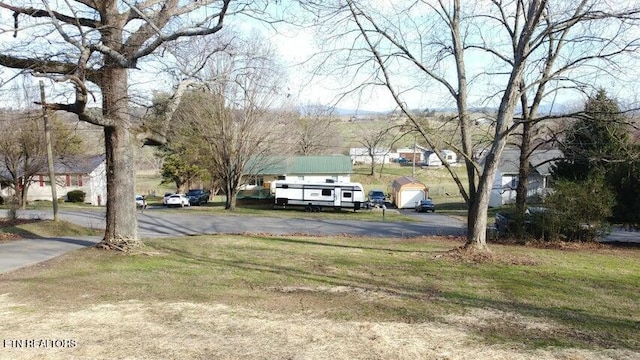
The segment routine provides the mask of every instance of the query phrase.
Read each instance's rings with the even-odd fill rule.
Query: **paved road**
[[[266,233],[278,235],[303,234],[308,235],[351,235],[377,237],[413,237],[425,235],[460,236],[465,235],[465,224],[460,220],[441,214],[419,214],[408,212],[413,216],[418,217],[421,221],[412,223],[404,222],[375,222],[369,221],[314,219],[312,214],[306,219],[272,218],[268,217],[223,215],[202,215],[188,209],[178,209],[174,212],[156,211],[149,209],[138,213],[139,237],[144,238],[205,234],[228,233],[236,234],[245,233]],[[99,241],[98,237],[70,238],[61,238],[24,240],[0,245],[0,273],[9,271],[50,259],[72,250],[92,245]],[[103,229],[105,222],[104,210],[70,210],[60,211],[61,218],[67,221],[91,228]],[[632,243],[640,243],[640,232],[615,229],[605,241]],[[42,219],[49,219],[53,217],[50,211],[19,211],[17,215],[21,218]],[[6,211],[0,210],[0,217],[7,217]]]
[[[12,242],[5,244],[0,244],[0,273],[7,272],[48,260],[73,250],[93,245],[99,241],[99,237],[84,237],[80,238],[72,237],[66,237],[64,238],[28,239]]]
[[[339,235],[343,234],[386,237],[413,237],[423,235],[464,235],[464,224],[460,221],[443,215],[433,214],[420,214],[423,221],[416,223],[373,222],[365,221],[314,219],[312,213],[308,219],[296,219],[224,215],[201,215],[187,208],[172,212],[148,210],[138,213],[139,235],[142,238],[224,233],[266,233],[280,235],[296,234],[317,235]],[[0,274],[50,259],[72,250],[92,245],[99,241],[99,237],[85,238],[69,238],[34,239],[22,240],[0,245]],[[104,229],[105,223],[105,211],[98,210],[65,210],[60,212],[60,218],[90,228]],[[29,211],[18,211],[17,216],[21,218],[34,219],[52,219],[51,211]],[[7,211],[0,210],[0,217],[8,217]]]
[[[143,238],[163,236],[171,236],[224,233],[266,233],[278,235],[296,234],[315,235],[336,235],[345,234],[361,236],[388,237],[414,237],[424,235],[442,235],[463,236],[465,231],[465,224],[457,219],[442,214],[416,214],[422,221],[413,223],[403,222],[382,222],[347,220],[331,220],[319,218],[314,219],[312,213],[305,219],[273,218],[272,217],[221,215],[203,215],[186,208],[177,209],[173,212],[157,211],[150,209],[138,213],[139,236]],[[61,217],[68,221],[88,227],[100,228],[104,226],[104,211],[82,210],[72,211],[66,210],[61,213]]]

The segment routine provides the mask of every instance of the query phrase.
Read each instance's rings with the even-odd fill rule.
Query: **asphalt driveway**
[[[166,237],[224,233],[235,234],[258,234],[291,235],[295,234],[312,235],[348,235],[378,237],[413,237],[425,235],[440,235],[463,236],[465,229],[462,221],[443,215],[433,214],[424,217],[424,221],[413,223],[380,222],[345,220],[331,220],[318,218],[296,219],[249,216],[219,215],[201,215],[186,211],[170,213],[149,209],[138,213],[139,235],[142,238]],[[0,245],[0,273],[11,271],[22,267],[32,265],[50,259],[76,249],[93,245],[99,241],[99,236],[88,238],[64,238],[26,239]],[[60,217],[65,220],[89,228],[103,229],[105,225],[105,211],[98,209],[66,210],[60,212]],[[53,214],[49,211],[18,211],[17,217],[31,219],[51,219]],[[0,217],[8,217],[7,210],[0,210]]]
[[[140,238],[149,238],[163,236],[178,236],[204,234],[229,233],[233,234],[248,233],[256,234],[263,233],[278,235],[302,234],[307,235],[339,235],[344,234],[358,236],[383,237],[413,237],[426,235],[461,236],[465,235],[465,224],[459,220],[442,214],[421,214],[423,221],[417,222],[380,222],[349,220],[332,220],[319,218],[314,219],[310,213],[309,218],[300,219],[265,217],[244,215],[240,216],[230,215],[202,215],[187,211],[177,211],[172,213],[156,211],[149,209],[138,213],[139,233]],[[78,210],[72,211],[66,210],[61,213],[61,217],[67,221],[87,227],[100,228],[104,226],[104,211]]]

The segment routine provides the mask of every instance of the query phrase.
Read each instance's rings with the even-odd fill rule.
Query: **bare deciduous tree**
[[[370,169],[369,176],[375,176],[375,167],[379,165],[383,166],[385,162],[380,162],[378,159],[380,155],[387,156],[392,146],[402,135],[400,132],[401,126],[387,126],[380,128],[371,127],[371,125],[361,124],[356,131],[357,140],[355,141],[365,149],[370,160]]]
[[[0,53],[0,65],[51,78],[64,84],[57,99],[67,98],[71,101],[46,104],[49,109],[62,110],[77,114],[80,120],[101,126],[104,130],[107,165],[107,201],[106,230],[102,246],[123,249],[139,244],[135,207],[133,203],[135,192],[134,132],[137,128],[132,119],[129,107],[129,71],[145,65],[144,60],[165,44],[179,39],[214,34],[221,30],[225,16],[230,12],[240,12],[249,5],[238,0],[232,3],[237,7],[230,10],[231,0],[167,1],[89,1],[81,0],[56,2],[54,9],[50,1],[23,1],[0,2],[0,9],[12,13],[16,19],[13,37],[4,39]],[[101,104],[101,111],[92,111],[89,106],[93,100]]]
[[[297,118],[294,125],[293,133],[289,132],[284,136],[293,137],[293,141],[297,142],[297,153],[304,156],[312,155],[331,154],[335,154],[337,149],[341,148],[343,139],[336,127],[337,121],[333,116],[330,108],[317,104],[315,105],[305,106],[301,113]]]
[[[464,157],[468,179],[466,187],[458,178],[454,170],[444,162],[468,205],[468,227],[466,247],[470,249],[486,249],[487,208],[495,175],[503,149],[515,127],[514,114],[522,93],[527,71],[536,65],[536,53],[548,40],[550,34],[558,34],[570,24],[615,19],[620,24],[636,21],[637,10],[620,7],[613,8],[608,4],[593,0],[577,4],[547,0],[466,2],[459,0],[428,2],[407,1],[370,4],[363,1],[347,0],[345,4],[330,9],[308,2],[318,16],[327,40],[325,44],[335,46],[327,51],[333,58],[322,63],[342,74],[356,74],[351,77],[358,79],[349,91],[356,93],[375,85],[385,88],[428,145],[439,154],[433,135],[428,133],[409,109],[425,107],[413,104],[421,98],[415,94],[441,93],[456,104],[460,139],[458,152]],[[474,101],[496,107],[492,141],[484,151],[481,165],[476,161],[477,157],[472,141],[472,125],[469,108]]]
[[[0,166],[2,166],[0,177],[9,182],[22,209],[26,209],[28,191],[35,175],[43,173],[46,169],[47,161],[44,126],[40,112],[14,112],[2,114],[0,122]],[[82,141],[70,128],[55,117],[52,118],[53,127],[52,146],[54,154],[58,159],[77,154],[81,151]]]
[[[226,196],[225,209],[234,210],[239,189],[247,175],[255,174],[260,168],[270,165],[271,155],[287,153],[291,146],[287,145],[292,140],[281,137],[285,130],[285,121],[281,118],[284,112],[276,111],[281,100],[282,81],[285,77],[280,71],[272,50],[266,41],[255,38],[249,41],[244,41],[237,36],[226,51],[211,55],[203,65],[197,76],[208,81],[202,84],[202,90],[191,91],[181,103],[173,118],[172,131],[184,138],[200,150],[200,162],[212,178],[221,182]]]

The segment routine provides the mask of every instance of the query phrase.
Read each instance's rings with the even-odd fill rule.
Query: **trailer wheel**
[[[317,206],[313,208],[314,212],[319,212],[321,211],[321,207],[319,206]]]
[[[307,205],[306,207],[305,205],[305,211],[307,212],[311,212],[313,211],[313,207],[311,205]]]

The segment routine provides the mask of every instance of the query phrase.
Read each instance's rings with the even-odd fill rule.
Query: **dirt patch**
[[[505,315],[481,312],[454,319],[447,319],[449,323],[432,322],[415,324],[391,322],[353,322],[329,320],[312,313],[282,314],[216,304],[198,304],[183,302],[144,302],[133,300],[114,303],[103,303],[75,309],[33,308],[28,304],[13,302],[6,293],[0,297],[0,331],[3,335],[4,347],[0,351],[1,357],[10,359],[129,358],[197,359],[475,359],[630,359],[639,354],[620,350],[593,351],[580,349],[558,350],[523,350],[516,347],[476,343],[467,328],[477,323],[496,320]],[[18,340],[33,340],[30,346],[18,346]],[[554,325],[530,323],[537,328],[548,329]],[[43,347],[43,343],[55,345]]]
[[[25,238],[20,235],[11,233],[0,233],[0,244],[7,243],[15,241],[24,239]]]
[[[433,257],[439,259],[444,259],[460,263],[474,263],[478,264],[489,263],[498,263],[510,265],[518,265],[533,266],[538,265],[538,261],[529,256],[521,254],[517,255],[513,254],[501,254],[490,251],[481,251],[469,249],[463,247],[459,247],[448,251],[439,253]]]
[[[349,286],[337,286],[331,287],[319,286],[315,287],[295,286],[287,286],[285,287],[277,287],[269,288],[268,290],[280,293],[290,294],[301,293],[345,294],[353,294],[364,298],[377,299],[375,300],[398,298],[397,294],[382,290],[377,290],[367,289]]]

